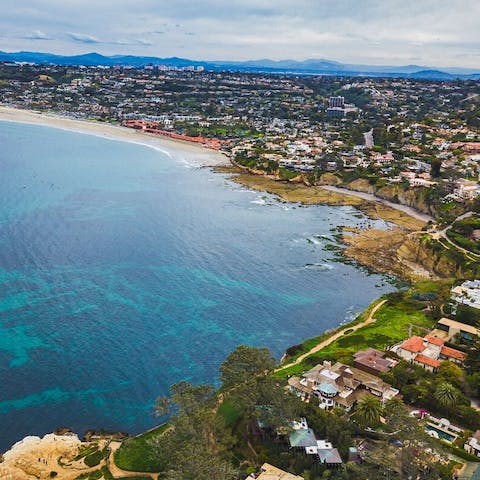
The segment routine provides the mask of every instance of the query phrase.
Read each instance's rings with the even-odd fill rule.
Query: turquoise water
[[[456,439],[456,436],[448,433],[443,430],[442,430],[431,425],[427,425],[425,428],[426,431],[433,431],[437,433],[440,438],[445,440],[451,443],[452,442]]]
[[[384,225],[382,221],[371,222],[350,207],[301,206],[281,203],[272,196],[246,190],[208,169],[197,168],[147,147],[44,127],[0,121],[0,452],[27,434],[42,434],[64,425],[82,434],[89,427],[138,432],[155,424],[151,406],[156,397],[166,393],[170,384],[185,379],[194,382],[216,382],[219,363],[240,343],[270,347],[278,359],[286,348],[336,325],[362,310],[371,300],[394,288],[382,277],[334,261],[333,253],[324,248],[334,242],[332,230],[339,225]]]

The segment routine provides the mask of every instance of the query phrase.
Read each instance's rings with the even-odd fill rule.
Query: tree
[[[440,172],[442,163],[442,159],[436,158],[434,158],[431,162],[431,176],[432,178],[436,178],[440,176]]]
[[[439,377],[447,383],[451,384],[458,388],[460,387],[463,379],[463,374],[462,370],[459,366],[454,363],[450,361],[443,361],[440,365],[437,374],[438,378]]]
[[[244,383],[248,383],[258,376],[265,375],[274,369],[276,362],[269,349],[265,348],[249,347],[250,346],[241,345],[232,352],[222,364],[220,368],[220,375],[223,387],[229,388],[237,386]]]
[[[197,445],[192,448],[182,450],[176,457],[175,468],[169,471],[165,480],[234,480],[238,479],[238,471],[228,462],[221,458],[209,455],[208,452],[203,449],[201,445]]]
[[[237,478],[233,475],[234,470],[227,461],[228,455],[234,440],[231,433],[225,426],[224,418],[217,414],[217,396],[214,388],[209,385],[201,385],[195,386],[183,380],[170,388],[171,398],[162,397],[157,400],[156,409],[159,415],[175,412],[169,421],[169,430],[163,435],[152,440],[150,444],[153,453],[164,460],[167,465],[168,478],[181,480],[200,479],[224,479]]]
[[[456,404],[460,396],[460,392],[451,384],[447,382],[441,382],[437,387],[434,393],[434,397],[439,403],[441,405],[445,407],[450,407]]]
[[[372,395],[368,395],[359,400],[356,409],[355,414],[355,418],[359,424],[365,427],[370,426],[370,427],[375,425],[379,422],[382,411],[382,406],[380,400]]]

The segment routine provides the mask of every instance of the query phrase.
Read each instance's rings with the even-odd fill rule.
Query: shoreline
[[[208,167],[225,166],[230,164],[228,157],[222,153],[202,146],[138,131],[130,128],[119,126],[109,123],[104,123],[91,120],[77,119],[67,117],[52,113],[37,112],[32,110],[26,110],[0,105],[0,121],[20,123],[45,126],[83,134],[91,135],[111,140],[133,143],[157,150],[169,156],[198,167]]]
[[[283,201],[308,205],[351,206],[361,211],[373,219],[381,219],[411,231],[419,230],[428,222],[423,214],[409,207],[393,203],[372,195],[345,189],[330,189],[329,185],[307,186],[301,183],[297,183],[278,181],[267,176],[254,174],[240,169],[232,164],[232,167],[219,167],[217,171],[231,175],[231,180],[252,190],[261,191],[276,195]]]

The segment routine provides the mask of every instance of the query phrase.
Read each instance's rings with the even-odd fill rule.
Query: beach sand
[[[100,122],[63,117],[59,115],[32,111],[0,106],[0,120],[12,121],[16,122],[49,126],[75,132],[94,135],[105,138],[139,144],[159,150],[192,166],[214,166],[229,165],[229,158],[220,152],[198,145],[179,140],[174,140],[152,134],[144,133],[133,129]]]

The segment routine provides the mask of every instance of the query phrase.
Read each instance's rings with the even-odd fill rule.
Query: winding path
[[[381,203],[394,209],[402,212],[418,220],[425,222],[434,221],[433,217],[425,213],[419,211],[411,207],[386,200],[369,193],[357,191],[339,187],[327,185],[322,185],[322,188],[326,190],[347,195],[355,196],[368,201]]]
[[[319,351],[332,343],[337,339],[344,335],[347,330],[355,331],[363,327],[376,321],[373,317],[380,307],[384,305],[388,300],[384,299],[372,308],[371,312],[366,320],[353,326],[349,326],[337,332],[328,338],[318,344],[307,352],[301,355],[296,359],[292,362],[282,366],[275,371],[280,371],[301,363],[306,357]]]
[[[480,260],[480,255],[477,254],[466,249],[459,245],[454,242],[448,237],[447,232],[452,226],[455,222],[473,216],[475,212],[468,212],[456,218],[452,223],[442,230],[432,234],[432,238],[439,239],[441,238],[448,243],[458,250],[465,254],[470,260],[475,261]]]
[[[114,478],[139,477],[149,477],[153,480],[158,480],[159,474],[160,473],[138,472],[129,471],[121,469],[115,464],[114,455],[121,445],[122,442],[117,441],[113,441],[109,443],[110,453],[106,463],[111,473]]]

